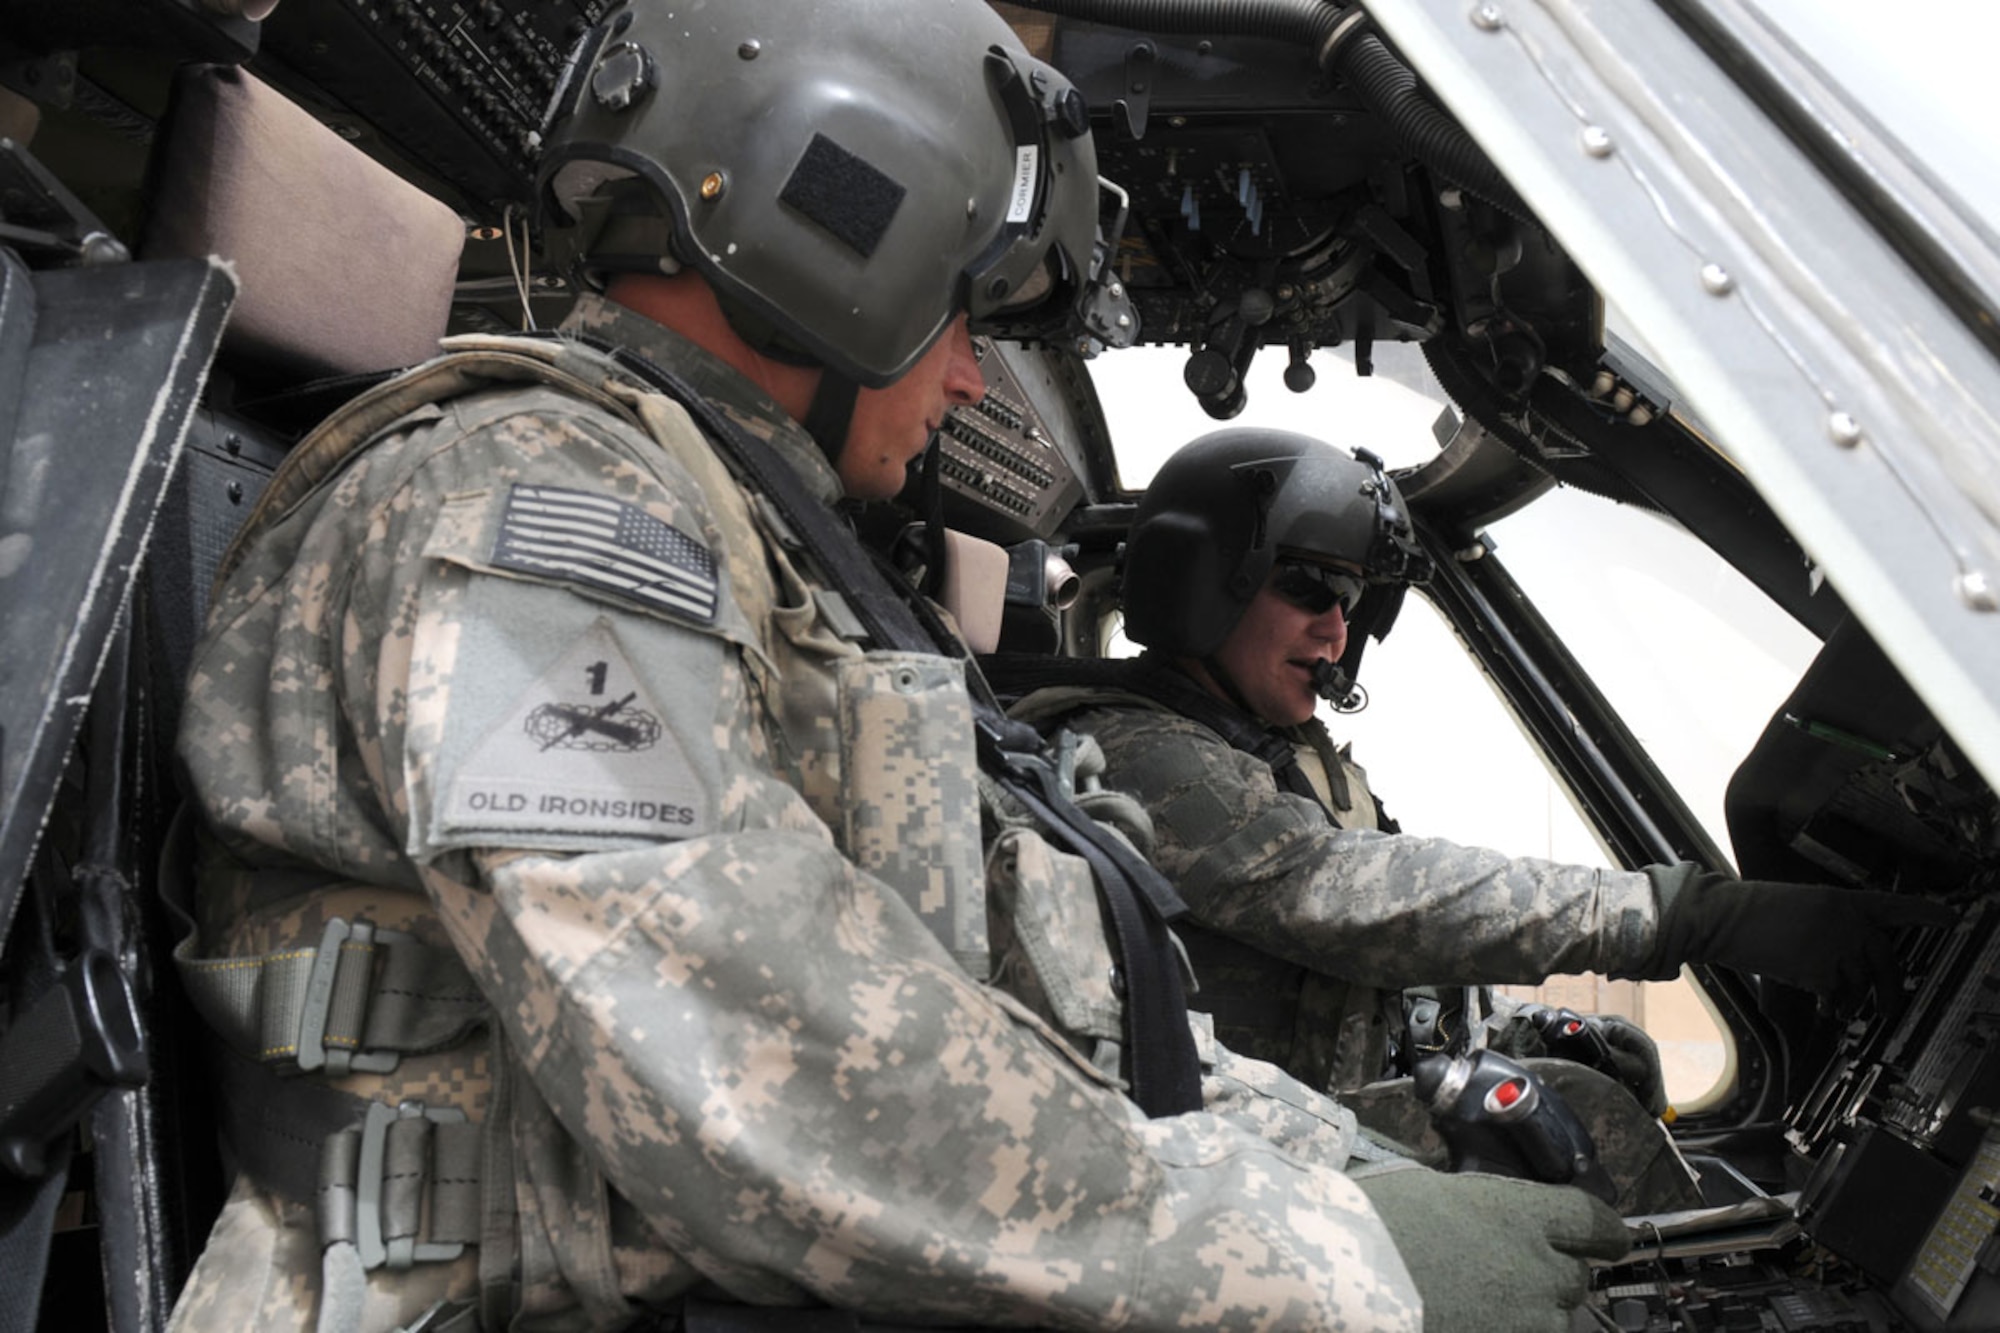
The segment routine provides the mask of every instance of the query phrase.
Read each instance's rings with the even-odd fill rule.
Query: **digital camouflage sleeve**
[[[264,868],[317,866],[359,883],[421,891],[489,999],[504,1035],[503,1063],[527,1079],[512,1097],[525,1302],[563,1326],[608,1326],[705,1278],[743,1301],[796,1305],[815,1298],[885,1318],[1092,1328],[1418,1329],[1416,1291],[1364,1195],[1344,1176],[1245,1131],[1256,1118],[1201,1114],[1150,1122],[1025,1006],[969,976],[920,910],[848,856],[823,800],[841,787],[839,739],[825,734],[848,645],[826,630],[808,580],[762,538],[749,507],[678,407],[638,395],[617,415],[541,387],[479,393],[413,414],[322,482],[250,548],[221,592],[191,691],[184,754],[211,822],[237,859]],[[831,474],[738,383],[735,404],[824,489]],[[621,584],[600,561],[566,561],[585,539],[648,555]],[[543,1103],[582,1154],[531,1150]],[[952,664],[936,661],[913,688],[963,691]],[[977,809],[935,811],[977,844]],[[950,756],[890,756],[915,772]]]
[[[1651,880],[1644,873],[1573,866],[1461,846],[1441,839],[1335,827],[1312,802],[1279,789],[1266,764],[1234,749],[1203,725],[1151,703],[1134,701],[1077,712],[1068,724],[1096,738],[1106,755],[1105,783],[1137,797],[1155,822],[1153,858],[1205,925],[1295,963],[1387,991],[1414,985],[1537,983],[1547,975],[1587,972],[1627,976],[1648,965],[1659,912]]]

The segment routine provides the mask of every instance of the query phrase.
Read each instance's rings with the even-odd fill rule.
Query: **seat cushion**
[[[145,258],[220,256],[233,264],[242,289],[223,339],[222,353],[270,372],[299,380],[406,366],[435,355],[447,322],[466,226],[455,211],[379,164],[281,94],[237,67],[193,66],[180,75],[166,125],[166,147],[155,169],[155,195],[140,253]]]

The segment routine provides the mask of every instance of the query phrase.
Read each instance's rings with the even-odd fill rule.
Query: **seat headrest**
[[[301,380],[397,368],[435,356],[448,319],[466,227],[455,211],[367,156],[278,92],[234,66],[205,65],[181,71],[163,130],[167,142],[154,168],[153,204],[139,254],[146,259],[219,256],[234,264],[241,290],[223,338],[222,355],[265,373]]]

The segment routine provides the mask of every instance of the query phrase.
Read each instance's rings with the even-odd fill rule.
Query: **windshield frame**
[[[1857,206],[1661,6],[1479,5],[1468,15],[1409,0],[1372,0],[1369,12],[1498,165],[1608,301],[1623,310],[1725,450],[1989,779],[2000,778],[2000,698],[1988,686],[2000,673],[2000,363]]]

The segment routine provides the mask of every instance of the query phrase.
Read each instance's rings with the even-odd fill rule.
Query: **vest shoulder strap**
[[[446,354],[386,379],[345,402],[317,425],[287,454],[217,567],[217,585],[228,577],[255,536],[290,511],[368,442],[410,413],[480,391],[508,385],[543,384],[592,403],[638,424],[630,406],[609,389],[618,371],[603,355],[573,341],[525,336],[470,335],[445,339]]]

